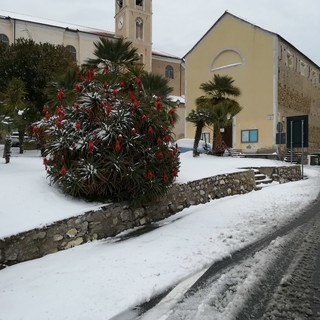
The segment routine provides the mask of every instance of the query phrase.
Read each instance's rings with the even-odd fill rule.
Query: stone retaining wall
[[[0,269],[6,266],[25,261],[41,257],[47,254],[70,248],[92,240],[101,239],[114,236],[125,230],[149,224],[153,222],[159,221],[176,213],[190,206],[207,202],[211,200],[237,194],[243,194],[251,191],[255,189],[255,183],[254,172],[251,170],[240,172],[220,175],[190,182],[186,184],[175,184],[171,186],[166,195],[161,199],[157,201],[140,208],[131,208],[125,203],[114,203],[103,206],[98,211],[91,211],[87,212],[82,215],[65,219],[44,227],[17,234],[0,240]],[[278,171],[279,176],[283,173],[280,169]],[[284,172],[287,175],[290,168]]]
[[[301,179],[301,166],[299,165],[296,165],[292,166],[272,167],[259,167],[260,172],[266,175],[275,181],[279,182],[280,183],[284,183],[292,181],[296,181]]]

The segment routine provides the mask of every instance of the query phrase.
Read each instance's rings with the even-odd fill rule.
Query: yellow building
[[[211,28],[195,45],[185,56],[186,80],[186,99],[187,113],[196,108],[195,103],[196,98],[204,94],[199,88],[201,83],[211,80],[215,74],[231,76],[235,80],[233,84],[241,89],[241,96],[236,99],[244,109],[234,118],[230,132],[226,132],[229,147],[239,149],[245,153],[276,153],[282,156],[286,151],[285,141],[287,116],[309,115],[309,152],[320,151],[320,68],[297,49],[279,35],[263,29],[229,13],[225,12]],[[186,137],[194,137],[194,127],[192,123],[186,123]],[[205,130],[212,139],[212,131],[209,127]],[[282,134],[283,141],[275,141]]]

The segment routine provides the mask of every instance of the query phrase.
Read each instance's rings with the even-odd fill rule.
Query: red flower
[[[63,120],[65,115],[64,114],[62,111],[59,113],[59,119],[62,120]]]
[[[115,89],[113,89],[113,95],[116,97],[118,93],[119,92]]]
[[[173,172],[174,176],[177,176],[179,171],[176,169],[175,168]]]
[[[153,129],[150,125],[148,128],[148,134],[152,134],[153,133]]]
[[[157,111],[160,111],[161,109],[162,104],[161,101],[156,101],[156,107]]]
[[[79,104],[75,103],[73,104],[75,105],[73,105],[75,109],[79,109]]]
[[[56,121],[56,125],[59,129],[61,126],[61,121],[62,120],[58,119]]]
[[[153,172],[150,170],[148,170],[147,173],[147,177],[151,179],[153,176]]]
[[[48,161],[47,158],[44,158],[43,161],[43,165],[47,166],[48,165]]]
[[[166,173],[165,175],[164,173],[163,178],[165,181],[168,181],[169,177]]]
[[[156,100],[157,102],[161,101],[161,98],[158,96],[156,96]]]
[[[142,82],[140,77],[137,77],[136,80],[136,85],[139,86],[140,86]]]
[[[94,150],[94,144],[93,140],[90,140],[88,143],[88,151],[91,152]]]
[[[81,84],[77,83],[75,85],[75,90],[80,91],[81,87],[80,89],[80,85]]]
[[[80,74],[80,71],[78,67],[75,71],[76,74]]]
[[[80,73],[79,78],[80,79],[78,80],[83,81],[83,77]]]
[[[55,111],[58,116],[62,111],[62,105],[61,107],[57,106]]]
[[[45,117],[47,120],[51,117],[50,116],[49,112],[46,112]]]
[[[77,130],[79,130],[81,126],[80,122],[81,121],[77,120],[75,126]]]
[[[133,92],[131,95],[131,102],[135,102],[136,100],[135,94]]]
[[[108,102],[107,105],[106,109],[107,115],[109,115],[112,109],[111,106],[110,102]]]
[[[86,75],[86,79],[87,81],[91,81],[93,78],[94,74],[94,70],[91,66],[90,68],[87,72]]]
[[[63,90],[60,88],[57,93],[57,99],[60,100],[63,98],[64,94]]]
[[[144,122],[147,118],[147,117],[144,113],[141,117],[141,118]]]
[[[174,153],[171,149],[169,153],[170,158],[173,158],[174,154]]]
[[[137,129],[133,128],[132,127],[131,132],[134,136],[136,134],[136,130]]]
[[[34,134],[37,134],[38,132],[38,127],[35,125],[34,125],[32,130]]]
[[[48,112],[49,111],[49,107],[46,105],[44,105],[43,108],[43,112]]]
[[[170,139],[169,135],[167,134],[165,135],[163,140],[166,142],[168,142]]]
[[[163,127],[162,129],[164,132],[168,130],[168,128],[167,127]]]
[[[109,72],[109,68],[107,64],[104,70],[105,73],[108,73]]]
[[[117,151],[118,153],[121,149],[121,146],[119,141],[117,139],[115,146],[116,153]]]
[[[162,142],[162,140],[159,136],[157,139],[157,144],[161,144]]]
[[[172,116],[175,112],[175,109],[173,108],[172,107],[169,111],[169,112]]]
[[[175,120],[173,119],[169,122],[173,125],[175,122]]]
[[[133,104],[133,108],[136,110],[137,109],[139,105],[137,100],[135,99]]]
[[[158,158],[163,158],[163,152],[162,151],[158,151],[158,155],[157,153]]]
[[[124,80],[120,80],[119,84],[121,88],[123,88],[125,84]]]
[[[108,82],[106,81],[104,81],[103,86],[105,88],[109,87],[108,86]]]
[[[60,173],[63,177],[66,173],[66,169],[63,165],[60,170]]]

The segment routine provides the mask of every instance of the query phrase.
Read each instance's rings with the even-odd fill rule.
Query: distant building
[[[195,99],[203,94],[199,87],[201,83],[211,80],[215,74],[231,76],[235,80],[234,84],[241,89],[241,95],[237,100],[244,109],[234,118],[232,127],[225,128],[224,138],[229,146],[247,153],[277,153],[282,157],[287,150],[285,142],[287,134],[287,117],[304,115],[308,115],[309,152],[320,151],[320,67],[279,35],[261,28],[229,13],[225,12],[218,20],[185,56],[186,80],[186,113],[188,114],[195,105]],[[186,137],[194,137],[194,126],[190,123],[186,123]],[[207,127],[207,134],[212,140],[212,131]]]

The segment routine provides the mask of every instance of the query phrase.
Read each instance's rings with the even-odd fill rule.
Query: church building
[[[152,47],[152,0],[115,0],[115,32],[58,23],[39,19],[31,20],[18,15],[10,16],[0,15],[0,41],[10,44],[20,37],[32,39],[36,42],[48,42],[56,45],[61,44],[67,47],[73,55],[78,64],[82,64],[86,59],[93,57],[94,43],[99,41],[99,37],[115,38],[120,37],[130,40],[137,49],[141,61],[144,65],[146,71],[162,75],[169,80],[169,84],[173,89],[171,100],[178,106],[177,111],[180,118],[175,127],[176,139],[185,138],[193,138],[195,130],[194,125],[185,121],[185,117],[191,110],[196,108],[195,99],[203,94],[199,88],[202,83],[212,80],[215,74],[231,76],[234,80],[234,84],[241,89],[241,95],[236,99],[244,109],[234,118],[231,126],[224,128],[223,137],[228,146],[247,154],[274,154],[282,158],[289,148],[288,144],[289,136],[296,138],[295,130],[289,131],[294,119],[304,119],[307,152],[320,152],[320,67],[295,47],[279,35],[259,27],[228,12],[223,14],[182,59],[167,53],[154,51]],[[204,136],[212,143],[212,128],[205,128]]]
[[[170,96],[171,102],[177,105],[177,113],[180,120],[176,123],[174,131],[176,139],[183,138],[185,130],[184,71],[184,64],[182,59],[167,53],[152,51],[152,0],[115,0],[115,31],[111,32],[75,25],[56,22],[40,19],[31,19],[18,14],[13,14],[9,16],[3,15],[0,9],[0,41],[9,44],[15,43],[18,38],[22,38],[31,39],[38,43],[48,42],[55,45],[63,45],[68,48],[73,55],[78,64],[82,64],[89,58],[93,58],[94,46],[94,42],[98,42],[100,37],[105,37],[111,39],[122,37],[132,42],[133,46],[137,49],[140,59],[144,66],[145,71],[164,76],[169,80],[169,84],[173,89],[172,96]]]

